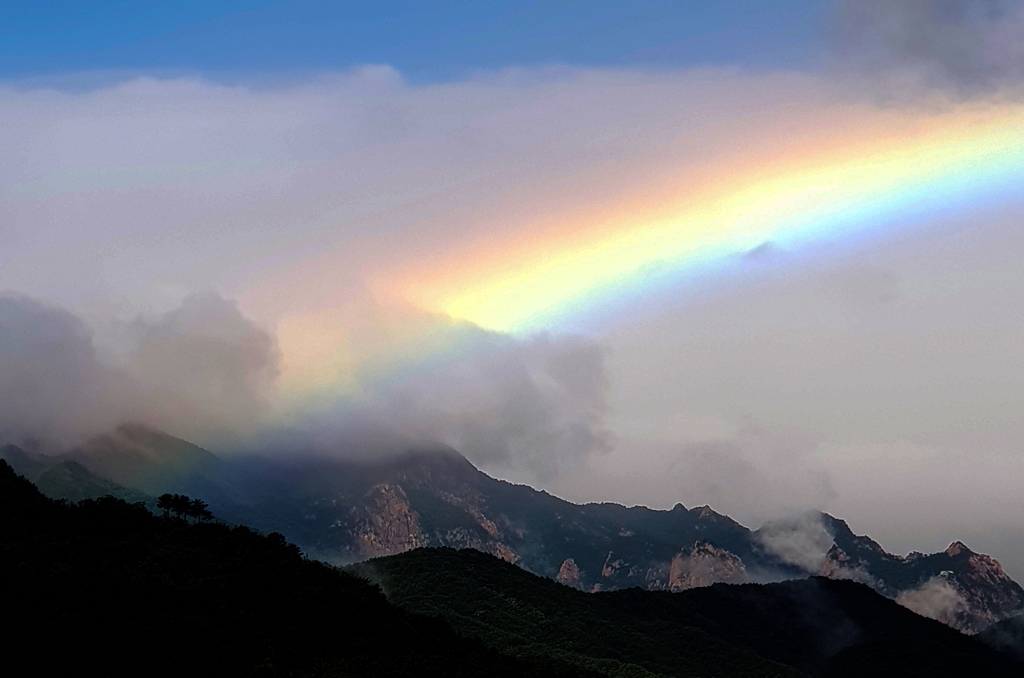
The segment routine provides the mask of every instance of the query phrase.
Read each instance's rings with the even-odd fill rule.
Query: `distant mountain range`
[[[858,582],[814,577],[771,584],[715,585],[676,592],[638,590],[585,593],[528,572],[494,556],[470,549],[422,548],[341,568],[306,558],[277,532],[264,535],[245,527],[169,516],[108,496],[71,503],[49,499],[0,460],[0,578],[18,595],[5,596],[4,652],[0,663],[6,676],[133,675],[330,676],[424,676],[510,678],[789,678],[1019,676],[1024,668],[1004,641],[985,643],[913,613]]]
[[[264,458],[222,459],[190,443],[142,426],[123,426],[59,457],[44,457],[7,445],[0,456],[50,496],[76,500],[110,494],[132,501],[147,501],[164,492],[179,492],[203,498],[219,519],[283,534],[312,557],[340,565],[400,553],[424,546],[471,548],[499,557],[528,571],[585,591],[607,591],[632,587],[676,592],[718,583],[766,582],[815,576],[858,581],[916,611],[969,633],[1024,612],[1024,589],[1005,574],[998,562],[957,542],[941,553],[893,556],[868,537],[856,535],[845,522],[823,513],[751,530],[707,507],[658,510],[607,503],[577,505],[535,489],[491,478],[450,448],[416,450],[373,460],[353,461],[321,458],[284,461]]]

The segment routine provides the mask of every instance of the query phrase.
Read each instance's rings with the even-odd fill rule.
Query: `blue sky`
[[[323,0],[179,2],[46,0],[30,3],[8,3],[0,12],[0,78],[17,79],[86,71],[170,71],[227,77],[254,73],[335,70],[368,63],[389,63],[415,82],[454,79],[469,71],[542,64],[671,66],[704,64],[799,68],[813,61],[824,20],[832,3],[815,0],[646,1],[552,2],[417,2],[406,0],[374,2],[328,2]]]

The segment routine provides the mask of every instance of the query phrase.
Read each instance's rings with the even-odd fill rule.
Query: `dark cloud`
[[[1024,0],[842,0],[833,27],[840,55],[850,67],[869,70],[900,87],[935,86],[950,89],[961,95],[985,94],[1000,90],[1017,90],[1024,81]]]

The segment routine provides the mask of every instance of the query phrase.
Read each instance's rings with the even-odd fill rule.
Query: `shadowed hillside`
[[[465,635],[482,639],[489,646],[518,657],[553,659],[567,666],[598,666],[612,675],[784,676],[802,674],[825,677],[868,676],[1020,676],[1024,667],[941,623],[916,615],[859,583],[816,578],[772,584],[716,585],[673,594],[635,589],[593,594],[583,593],[525,572],[494,557],[470,550],[421,549],[354,566],[380,583],[391,601],[406,609],[443,618]]]
[[[1024,616],[1017,616],[994,624],[976,636],[980,641],[1006,654],[1024,662]]]
[[[515,676],[552,675],[542,666],[515,662],[456,635],[446,623],[401,611],[387,602],[379,591],[364,581],[326,565],[305,559],[279,535],[263,536],[247,528],[185,522],[153,515],[146,508],[109,497],[70,505],[49,500],[0,461],[0,576],[8,589],[17,588],[18,596],[4,596],[3,675],[312,676]]]

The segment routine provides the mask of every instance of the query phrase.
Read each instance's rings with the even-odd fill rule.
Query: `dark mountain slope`
[[[151,508],[155,508],[155,499],[142,492],[125,487],[95,475],[79,463],[72,461],[63,461],[42,472],[35,482],[40,492],[53,499],[65,499],[69,501],[76,502],[86,499],[98,499],[102,497],[111,496],[132,503],[144,503]]]
[[[1024,667],[938,622],[920,617],[858,583],[817,578],[773,584],[717,585],[673,594],[632,589],[589,595],[522,571],[491,556],[469,550],[421,549],[354,566],[378,580],[391,601],[411,611],[442,617],[464,634],[481,638],[487,645],[522,657],[549,657],[564,662],[607,667],[611,675],[626,675],[634,666],[656,674],[718,676],[763,675],[794,675],[783,664],[812,676],[1020,676]],[[756,659],[777,662],[756,668]]]
[[[807,570],[779,559],[766,549],[761,535],[706,507],[687,509],[680,504],[668,511],[606,503],[577,505],[532,488],[489,478],[454,451],[443,449],[408,453],[370,462],[307,460],[285,464],[253,459],[227,463],[233,475],[216,486],[205,480],[189,489],[207,498],[226,518],[284,532],[313,556],[341,564],[424,546],[468,547],[491,553],[531,571],[589,591],[633,587],[677,591],[721,581],[739,583],[819,575],[863,581],[889,597],[924,586],[940,576],[965,603],[945,620],[962,630],[974,631],[1024,608],[1024,590],[1004,573],[996,561],[958,544],[939,554],[904,557],[886,553],[875,541],[854,534],[844,522],[823,514],[819,523],[834,538],[833,549],[820,555],[821,569]]]
[[[992,625],[976,636],[980,641],[1023,662],[1024,662],[1024,616],[1015,616]]]
[[[1024,607],[1024,589],[1007,575],[996,560],[986,555],[974,552],[957,540],[944,551],[932,554],[912,553],[905,557],[887,553],[878,543],[865,536],[855,535],[845,522],[824,513],[824,518],[834,542],[826,557],[821,573],[832,576],[853,578],[868,583],[881,593],[892,597],[925,585],[939,583],[963,601],[958,609],[948,610],[943,621],[965,632],[977,632],[997,621],[1018,614]]]
[[[0,578],[6,587],[0,670],[4,675],[126,675],[451,676],[518,676],[549,675],[543,667],[519,663],[457,636],[447,624],[398,610],[365,581],[303,557],[279,535],[263,536],[243,527],[231,528],[217,524],[190,525],[180,520],[157,517],[142,507],[111,498],[68,504],[47,499],[29,482],[0,461]]]
[[[0,460],[5,461],[21,475],[34,482],[43,473],[57,462],[54,458],[39,454],[29,452],[15,445],[8,444],[0,447]]]
[[[98,475],[124,486],[135,488],[152,495],[161,494],[169,483],[182,483],[191,478],[217,474],[224,462],[209,452],[193,444],[153,429],[138,424],[123,424],[111,433],[94,438],[66,454],[64,458],[82,464]]]
[[[426,548],[351,566],[353,570],[380,584],[391,601],[405,608],[448,620],[461,634],[482,639],[487,645],[517,657],[553,661],[564,667],[584,667],[616,676],[788,677],[801,675],[797,670],[760,657],[701,629],[699,614],[681,624],[662,623],[655,608],[644,609],[655,597],[628,600],[624,609],[617,607],[611,594],[588,594],[534,575],[478,551]]]

